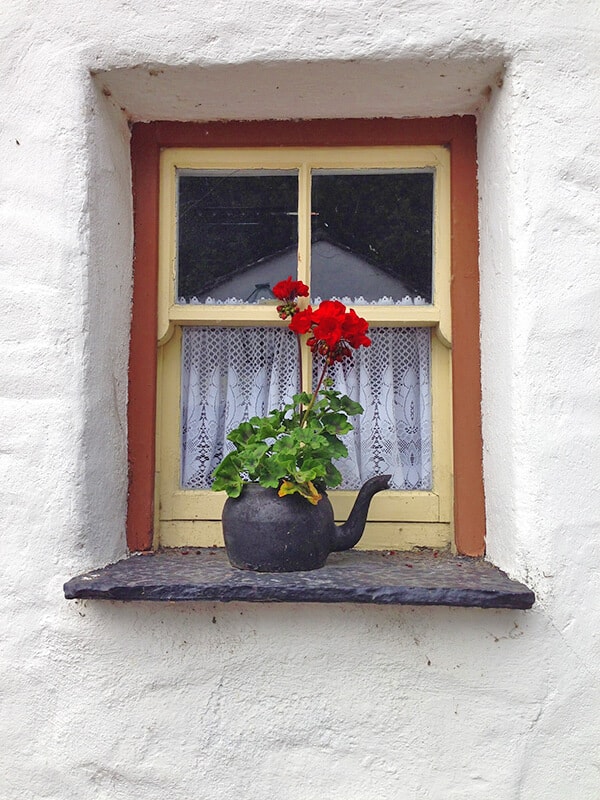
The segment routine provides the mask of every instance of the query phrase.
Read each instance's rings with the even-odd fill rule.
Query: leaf
[[[357,402],[350,399],[348,396],[345,395],[340,398],[341,407],[347,414],[351,416],[360,414],[365,412],[360,403]]]
[[[239,454],[233,452],[226,455],[221,462],[213,472],[213,477],[231,478],[239,472],[240,468]]]
[[[306,483],[311,482],[320,476],[321,470],[317,467],[316,469],[304,466],[295,472],[294,478],[300,483]]]
[[[353,425],[348,420],[345,414],[341,413],[329,413],[323,415],[322,420],[323,427],[325,428],[328,433],[342,435],[353,430]]]
[[[231,497],[238,497],[242,491],[243,483],[240,473],[239,465],[234,458],[231,457],[235,454],[229,453],[213,472],[213,482],[211,486],[211,491],[225,491]]]
[[[332,463],[328,463],[326,471],[326,482],[328,486],[332,487],[339,486],[341,483],[343,478],[341,473]]]
[[[259,480],[260,485],[266,488],[276,488],[279,486],[281,478],[280,477],[263,473],[260,477]]]
[[[333,390],[327,390],[323,392],[324,398],[327,405],[331,410],[336,411],[341,408],[340,395],[339,391]]]
[[[280,486],[278,492],[278,496],[281,497],[299,492],[299,487],[295,484],[290,481],[283,481]]]
[[[262,461],[259,477],[259,482],[266,487],[277,488],[281,480],[292,472],[296,461],[291,453],[289,459],[286,459],[272,455]]]
[[[297,444],[293,436],[293,430],[279,437],[273,445],[273,452],[293,451],[295,452]]]
[[[296,394],[292,397],[294,406],[301,405],[307,406],[310,402],[312,398],[311,394],[304,392]]]
[[[290,472],[298,482],[313,481],[316,479],[325,477],[327,463],[330,459],[329,455],[322,456],[321,451],[315,454],[312,450],[307,457],[302,459],[302,464],[294,471],[293,468]]]
[[[311,427],[295,429],[297,430],[292,433],[292,438],[294,442],[312,449],[317,449],[326,444],[326,441],[322,435]]]
[[[258,442],[248,446],[243,450],[242,465],[249,471],[254,471],[259,465],[261,460],[265,455],[269,448],[268,444],[264,442]]]
[[[295,493],[299,493],[308,500],[311,504],[316,505],[322,497],[322,496],[311,481],[301,484],[290,481],[283,481],[279,489],[278,494],[281,497]]]
[[[254,427],[254,435],[260,439],[264,439],[276,436],[282,429],[283,412],[271,412],[268,416],[261,418],[257,417],[253,417],[248,421]]]
[[[246,421],[241,423],[238,427],[232,430],[226,437],[237,446],[239,445],[243,445],[252,439],[255,434],[255,428],[250,422]]]
[[[328,452],[331,458],[334,459],[344,458],[348,456],[348,448],[337,436],[329,434],[324,434],[324,438],[327,438],[328,448]]]

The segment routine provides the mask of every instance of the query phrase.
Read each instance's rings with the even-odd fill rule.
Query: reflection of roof
[[[327,297],[340,295],[363,296],[367,300],[376,300],[384,296],[399,298],[412,294],[402,280],[391,271],[371,262],[348,247],[335,242],[325,233],[320,233],[313,238],[312,255],[313,270],[311,284],[311,296]],[[216,280],[199,295],[199,299],[210,297],[217,300],[224,300],[235,297],[245,301],[258,285],[273,287],[278,281],[296,273],[297,247],[293,245],[243,266]]]
[[[229,283],[232,279],[245,273],[255,267],[260,265],[267,264],[277,258],[297,252],[297,245],[294,244],[268,255],[262,257],[245,265],[236,268],[223,275],[216,278],[212,283],[208,284],[202,294],[205,295],[225,284]]]
[[[372,259],[362,253],[358,253],[347,245],[341,243],[335,239],[326,231],[322,227],[312,231],[311,240],[313,244],[321,241],[329,243],[334,247],[351,255],[361,260],[369,266],[386,274],[395,281],[402,282],[397,273],[391,267],[377,263]]]

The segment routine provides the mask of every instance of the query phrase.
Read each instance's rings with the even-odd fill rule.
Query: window
[[[270,285],[291,273],[310,284],[312,296],[340,296],[370,322],[374,343],[366,360],[335,380],[353,382],[370,401],[356,444],[368,469],[375,463],[395,474],[395,488],[383,494],[373,506],[363,546],[399,549],[416,545],[440,547],[455,538],[459,551],[479,555],[483,546],[478,370],[474,133],[473,122],[453,119],[421,121],[337,121],[290,123],[153,124],[135,126],[133,141],[136,247],[129,420],[131,479],[128,540],[132,550],[151,546],[210,545],[219,540],[222,497],[208,490],[207,476],[222,444],[208,441],[207,426],[198,423],[207,413],[208,383],[215,370],[232,364],[245,399],[243,370],[252,375],[241,345],[249,343],[249,352],[275,353],[288,345],[268,298]],[[396,386],[392,406],[415,405],[414,390],[422,410],[411,440],[396,440],[395,470],[388,467],[390,441],[373,449],[373,417],[383,395],[382,380]],[[355,475],[350,468],[342,491],[330,493],[338,518],[346,518],[357,481],[374,473]],[[278,384],[287,397],[290,377],[278,372],[278,381],[262,376],[260,387]],[[305,387],[311,382],[311,364],[305,359],[302,381]],[[208,405],[224,404],[216,389]],[[400,387],[407,373],[413,374],[412,387]]]

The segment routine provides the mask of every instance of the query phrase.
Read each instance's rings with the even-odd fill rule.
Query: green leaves
[[[242,464],[236,453],[229,453],[221,462],[213,473],[214,480],[211,488],[214,491],[226,491],[229,497],[239,497],[243,486],[243,481],[241,476]]]
[[[323,399],[319,402],[327,402],[332,411],[341,411],[347,415],[352,416],[360,414],[364,412],[363,407],[357,402],[352,400],[346,395],[342,395],[337,391],[333,389],[326,389],[322,391]]]
[[[327,413],[322,415],[322,423],[325,430],[329,433],[342,435],[354,429],[353,426],[348,420],[345,414],[341,413]]]
[[[363,412],[362,406],[336,390],[329,388],[322,391],[322,397],[310,407],[312,395],[299,392],[282,410],[274,410],[264,417],[254,417],[242,423],[228,434],[228,439],[235,445],[235,450],[226,455],[214,472],[213,491],[225,490],[230,497],[239,497],[245,481],[257,482],[266,487],[278,488],[280,495],[299,493],[316,505],[321,496],[314,485],[335,487],[341,483],[342,477],[332,461],[347,456],[347,448],[339,437],[354,429],[347,417]]]

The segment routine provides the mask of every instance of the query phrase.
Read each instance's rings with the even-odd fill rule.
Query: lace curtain
[[[363,414],[352,418],[355,430],[343,438],[350,454],[336,464],[343,475],[342,489],[357,489],[370,477],[379,474],[392,473],[391,488],[427,490],[431,488],[431,410],[430,387],[430,331],[426,328],[372,328],[368,331],[373,345],[360,349],[354,353],[352,362],[338,363],[330,371],[335,387],[353,399],[357,399],[365,410]]]
[[[182,358],[182,487],[192,489],[210,488],[212,472],[226,452],[234,448],[226,439],[226,434],[244,420],[255,415],[260,416],[288,401],[298,389],[297,366],[297,340],[294,334],[279,328],[217,328],[187,327],[183,330]],[[344,478],[341,488],[356,489],[368,478],[376,474],[389,473],[393,474],[392,489],[431,489],[430,331],[426,328],[370,328],[372,346],[355,351],[352,361],[336,365],[330,372],[336,388],[361,403],[366,413],[352,419],[356,429],[344,438],[350,455],[336,463]]]

